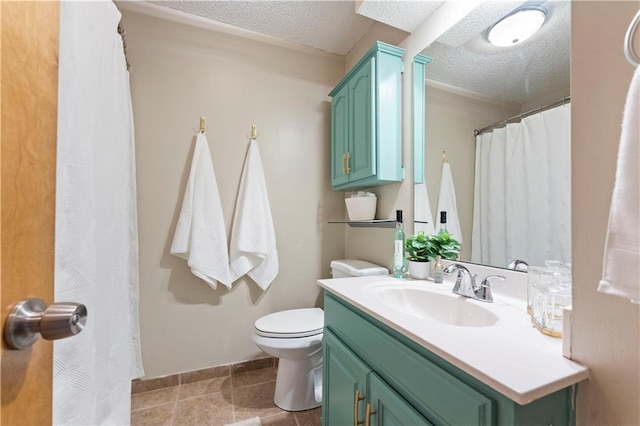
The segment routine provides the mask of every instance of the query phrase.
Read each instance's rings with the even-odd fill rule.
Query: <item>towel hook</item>
[[[445,163],[447,161],[446,156],[446,152],[444,149],[442,152],[442,162]]]
[[[206,120],[205,116],[201,116],[200,119],[200,123],[199,132],[204,134],[206,130]]]
[[[255,124],[252,124],[251,129],[250,135],[248,135],[248,137],[250,140],[254,140],[258,138],[259,134],[258,136],[257,128]]]
[[[624,46],[624,53],[626,58],[630,64],[636,67],[640,64],[640,57],[634,49],[634,38],[636,34],[638,27],[640,24],[640,11],[638,11],[634,17],[625,35]]]

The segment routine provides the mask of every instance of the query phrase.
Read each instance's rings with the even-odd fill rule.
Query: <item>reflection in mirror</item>
[[[571,261],[570,242],[570,2],[542,1],[501,2],[485,2],[422,52],[433,59],[426,67],[425,140],[425,185],[416,184],[414,194],[414,215],[418,220],[428,210],[435,222],[428,230],[439,229],[439,200],[444,196],[440,187],[442,173],[450,169],[461,240],[461,260],[504,268],[516,258],[533,265],[542,265],[546,260]],[[494,47],[487,39],[488,29],[503,17],[523,7],[537,7],[546,13],[545,23],[531,38],[510,47]],[[455,221],[455,212],[447,211],[448,222]],[[440,154],[446,150],[446,164]]]

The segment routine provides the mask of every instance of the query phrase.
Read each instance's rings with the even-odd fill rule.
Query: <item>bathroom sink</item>
[[[385,285],[372,287],[371,291],[380,303],[389,308],[414,317],[436,321],[447,325],[467,327],[486,327],[494,325],[498,320],[497,316],[488,309],[477,303],[483,303],[450,293],[418,286],[406,285]]]

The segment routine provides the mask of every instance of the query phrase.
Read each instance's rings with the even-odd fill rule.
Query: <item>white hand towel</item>
[[[437,228],[440,229],[440,212],[446,211],[446,227],[452,238],[456,239],[461,245],[463,241],[457,209],[455,189],[452,177],[450,166],[448,162],[443,162],[439,189],[437,209],[436,213],[437,219]]]
[[[266,290],[278,273],[279,266],[275,235],[262,164],[257,141],[251,140],[242,173],[238,198],[233,221],[230,252],[230,269],[234,281],[247,273],[262,290]]]
[[[179,218],[170,252],[179,257],[186,259],[192,273],[203,280],[216,290],[218,281],[230,288],[232,282],[230,278],[228,253],[225,226],[216,179],[206,136],[198,132],[188,181]]]
[[[416,234],[421,231],[428,235],[435,233],[434,227],[434,223],[430,205],[430,203],[426,183],[414,184],[414,202],[415,206],[414,217],[414,233]],[[420,222],[427,222],[425,223],[418,223]]]
[[[603,264],[603,275],[598,287],[599,292],[618,296],[630,299],[632,303],[640,304],[640,201],[639,197],[640,189],[640,67],[637,67],[630,86],[625,105],[621,136],[618,154],[616,175],[610,211]]]

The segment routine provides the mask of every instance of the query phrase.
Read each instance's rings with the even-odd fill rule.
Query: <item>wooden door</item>
[[[0,5],[1,39],[1,170],[0,281],[2,326],[12,305],[26,297],[39,297],[49,304],[53,301],[54,244],[58,62],[59,3],[55,2],[13,2],[1,1]],[[51,425],[52,399],[52,342],[40,339],[30,350],[9,350],[3,340],[1,360],[1,395],[0,416],[2,425]]]

